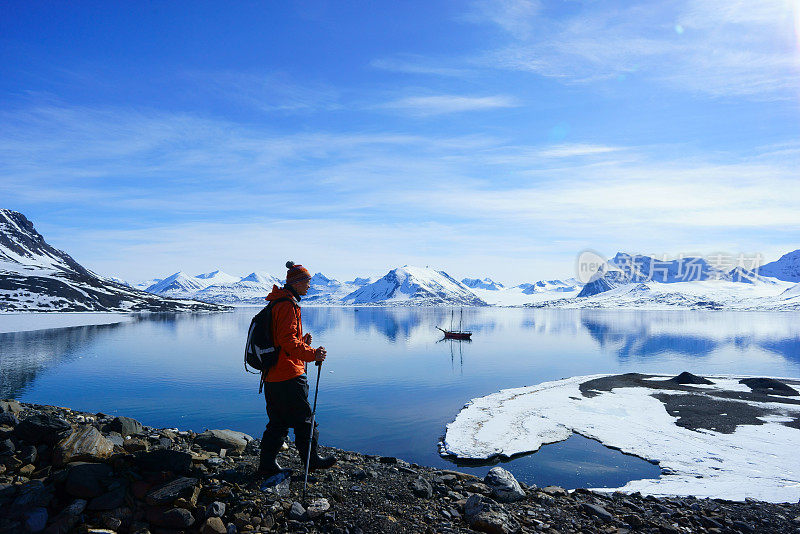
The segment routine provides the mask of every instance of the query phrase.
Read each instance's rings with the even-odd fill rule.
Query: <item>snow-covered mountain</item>
[[[368,284],[374,281],[369,278],[357,278],[351,281],[342,282],[328,278],[321,273],[316,273],[312,278],[308,293],[303,297],[303,301],[307,303],[322,304],[341,304],[345,297]]]
[[[203,279],[188,275],[181,271],[167,277],[146,289],[147,292],[171,298],[192,298],[201,290],[208,286]]]
[[[216,285],[223,285],[232,284],[241,280],[240,278],[228,274],[218,269],[212,272],[199,274],[194,277],[196,278],[205,281],[207,286]]]
[[[502,289],[505,287],[502,283],[496,282],[490,278],[488,277],[483,279],[473,278],[465,278],[461,280],[462,284],[471,289],[479,289],[495,291]]]
[[[778,280],[794,282],[800,282],[800,249],[787,253],[777,260],[763,265],[758,270],[758,274],[762,276],[777,278]]]
[[[556,292],[570,292],[578,290],[582,285],[574,278],[568,278],[563,280],[558,279],[550,280],[542,280],[529,284],[522,284],[519,286],[524,294],[530,294],[553,291]]]
[[[283,285],[282,280],[268,273],[262,271],[252,273],[240,279],[231,276],[232,282],[218,283],[208,286],[195,293],[197,299],[210,302],[237,304],[243,303],[254,304],[262,304],[274,285]]]
[[[343,302],[350,304],[380,304],[421,306],[450,305],[482,306],[487,304],[468,288],[443,271],[406,265],[389,271],[384,277],[372,283],[366,285],[344,297]]]
[[[662,260],[642,255],[635,255],[619,252],[606,262],[583,288],[577,297],[588,297],[609,291],[622,286],[653,283],[668,284],[679,284],[712,281],[724,281],[751,284],[775,284],[776,281],[740,267],[734,268],[728,271],[714,266],[703,258],[690,257],[673,260]]]
[[[49,245],[24,215],[18,212],[0,208],[0,311],[191,311],[196,310],[219,311],[227,308],[200,302],[170,300],[139,290],[109,278],[104,278],[84,268],[66,253]]]

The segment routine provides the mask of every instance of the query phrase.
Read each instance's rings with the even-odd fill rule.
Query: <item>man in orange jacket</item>
[[[289,427],[294,429],[296,445],[304,465],[310,453],[309,471],[328,468],[337,462],[334,456],[320,457],[317,452],[318,428],[311,429],[312,410],[308,400],[309,387],[306,372],[306,363],[311,362],[323,362],[326,357],[325,347],[311,348],[311,334],[303,334],[299,300],[308,292],[311,276],[308,270],[301,265],[287,262],[286,282],[283,288],[274,287],[266,299],[270,301],[285,299],[274,304],[272,311],[273,340],[279,351],[277,363],[263,376],[267,415],[269,420],[262,437],[258,474],[265,476],[270,476],[282,470],[275,459],[287,436]]]

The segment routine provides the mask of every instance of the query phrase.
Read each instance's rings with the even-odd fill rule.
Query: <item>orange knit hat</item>
[[[300,264],[296,264],[292,261],[287,261],[286,265],[287,269],[286,280],[286,284],[291,284],[312,278],[310,272]]]

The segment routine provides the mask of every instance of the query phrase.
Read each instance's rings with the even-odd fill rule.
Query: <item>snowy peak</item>
[[[147,288],[148,292],[161,295],[178,296],[184,296],[203,289],[208,286],[204,281],[188,275],[181,271],[171,275]]]
[[[425,305],[462,305],[481,306],[487,304],[466,287],[443,271],[406,265],[389,271],[384,277],[359,289],[344,297],[345,302],[356,304],[386,304]]]
[[[796,282],[800,282],[800,249],[782,255],[780,259],[763,265],[757,271],[758,275],[770,277],[785,281]]]
[[[577,290],[580,285],[575,278],[569,278],[564,280],[557,279],[551,280],[542,280],[529,284],[523,284],[519,286],[524,294],[531,294],[551,291],[562,292],[569,292]]]
[[[467,287],[474,289],[480,289],[496,291],[504,288],[504,285],[501,283],[493,281],[491,278],[487,277],[481,280],[477,278],[464,278],[461,282]]]
[[[47,269],[78,273],[85,276],[91,274],[66,253],[49,245],[35,229],[32,223],[21,213],[7,209],[0,209],[0,260],[33,268]]]
[[[198,279],[204,280],[207,286],[214,285],[221,285],[230,284],[240,281],[239,277],[232,276],[220,270],[216,270],[211,272],[199,274],[194,277]]]
[[[242,278],[239,282],[249,282],[268,285],[271,284],[282,285],[283,281],[277,277],[265,271],[256,271]]]
[[[338,281],[329,278],[319,272],[314,274],[310,280],[310,286],[322,286],[339,285]]]

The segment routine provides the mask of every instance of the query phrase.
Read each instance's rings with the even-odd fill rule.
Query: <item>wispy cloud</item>
[[[785,0],[767,0],[756,3],[740,0],[687,0],[669,3],[584,3],[571,14],[555,16],[534,8],[526,1],[505,0],[494,4],[493,14],[482,19],[507,31],[512,40],[508,45],[488,52],[483,64],[530,71],[571,82],[583,82],[623,76],[635,76],[666,83],[675,88],[719,96],[745,96],[760,99],[782,99],[795,95],[797,75],[800,71],[794,22],[796,4]]]
[[[537,155],[547,158],[565,158],[587,156],[612,153],[623,149],[620,147],[616,147],[600,145],[584,144],[564,144],[553,146],[539,151]]]
[[[386,103],[382,107],[406,111],[414,115],[421,116],[437,115],[470,111],[477,111],[516,107],[520,105],[516,98],[506,95],[498,95],[481,97],[457,95],[435,95],[431,96],[422,96],[406,97]]]
[[[687,243],[714,251],[734,237],[736,246],[759,251],[769,242],[786,249],[800,230],[796,201],[800,196],[796,175],[800,155],[795,144],[770,145],[748,153],[704,154],[686,146],[665,151],[663,146],[617,146],[587,143],[521,144],[494,137],[391,133],[374,134],[309,132],[281,135],[264,128],[184,114],[148,112],[109,108],[50,107],[0,116],[0,192],[10,207],[28,204],[89,214],[90,220],[76,220],[73,212],[59,225],[39,228],[91,267],[107,274],[154,276],[181,268],[198,272],[215,267],[210,258],[226,258],[222,267],[236,272],[268,267],[269,251],[256,258],[246,251],[259,239],[269,240],[281,253],[305,257],[337,277],[366,273],[405,263],[424,263],[451,269],[459,265],[510,265],[482,271],[513,280],[559,258],[568,258],[578,248],[657,250],[684,250]],[[364,266],[355,273],[344,264]],[[551,270],[545,274],[559,276],[565,273]]]
[[[422,56],[405,54],[393,57],[379,58],[371,61],[370,66],[374,68],[388,71],[411,74],[456,77],[461,77],[469,75],[472,71],[469,68],[449,66],[443,63],[452,63],[452,61],[446,61],[442,60],[438,62]]]

